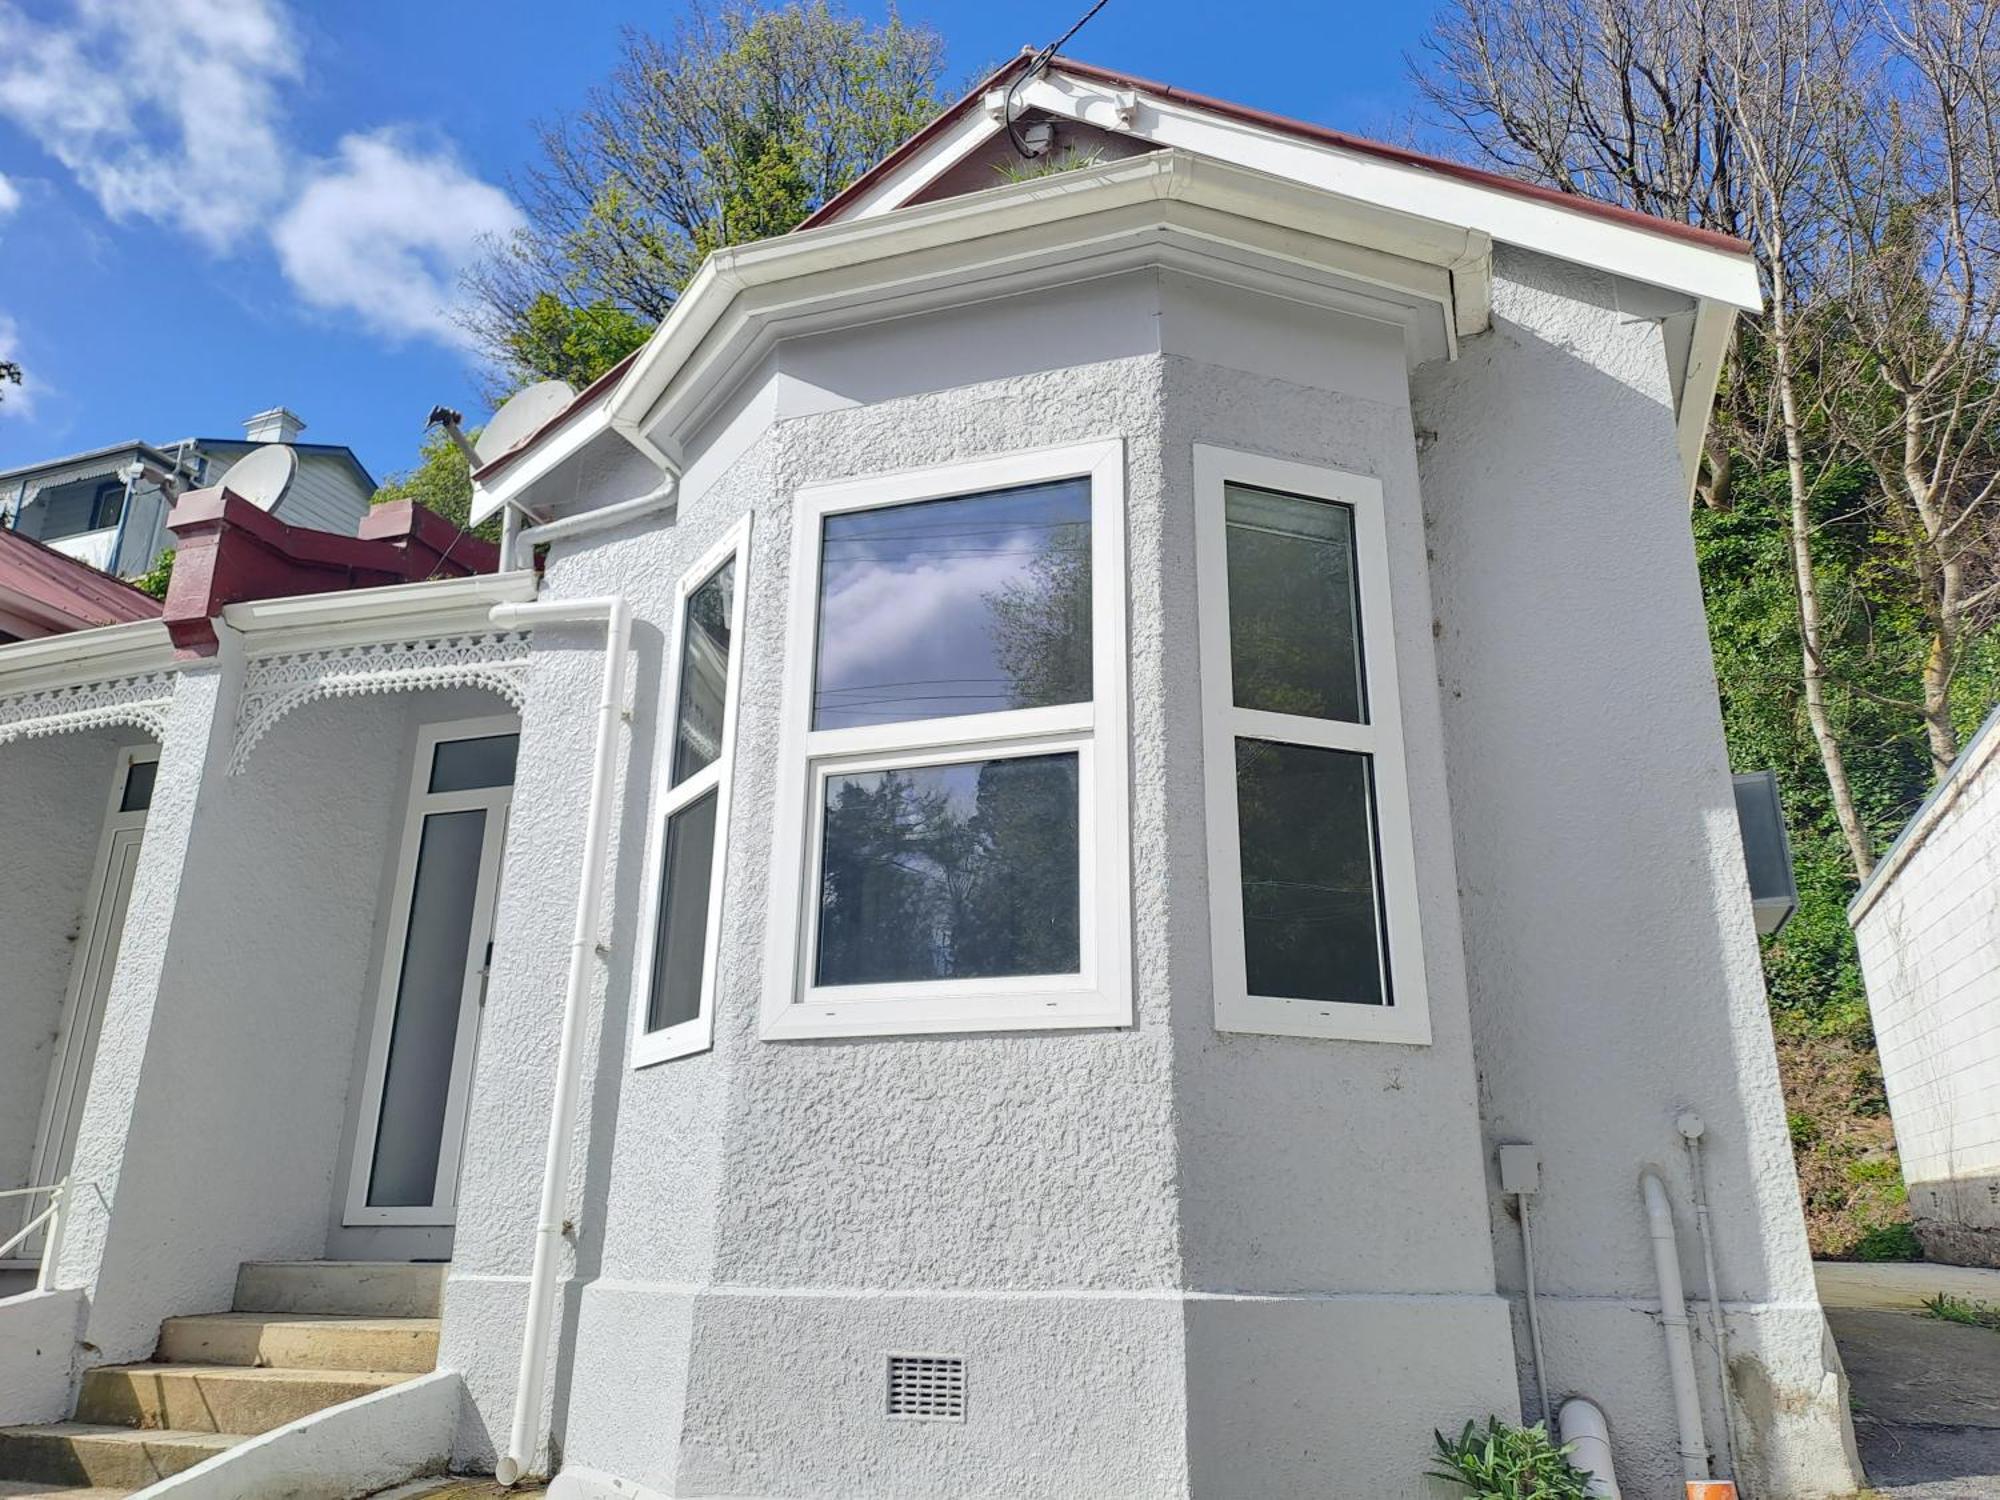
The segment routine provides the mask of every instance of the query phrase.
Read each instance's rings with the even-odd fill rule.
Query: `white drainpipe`
[[[510,1487],[529,1468],[537,1443],[564,1218],[591,977],[598,941],[617,747],[631,628],[630,605],[621,595],[594,598],[498,605],[489,614],[493,624],[504,628],[603,622],[607,636],[585,829],[583,856],[574,921],[538,1222],[512,1424],[507,1448],[497,1464],[496,1477]]]
[[[1654,1257],[1662,1307],[1662,1319],[1684,1476],[1689,1483],[1706,1482],[1711,1478],[1697,1379],[1670,1200],[1665,1185],[1657,1173],[1649,1169],[1641,1173],[1640,1181]]]
[[[1557,1418],[1560,1440],[1570,1451],[1570,1463],[1589,1477],[1588,1493],[1603,1500],[1619,1500],[1620,1495],[1613,1467],[1607,1420],[1601,1408],[1587,1398],[1573,1397],[1563,1404]]]
[[[502,557],[502,568],[509,570],[531,566],[535,546],[586,532],[619,525],[673,503],[677,496],[678,476],[668,473],[659,486],[639,496],[515,531]]]

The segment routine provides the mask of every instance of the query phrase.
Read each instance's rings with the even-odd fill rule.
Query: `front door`
[[[115,968],[157,769],[157,747],[126,748],[119,753],[100,841],[86,893],[55,1054],[39,1124],[30,1185],[50,1186],[70,1174],[110,986]],[[46,1196],[25,1200],[29,1219],[48,1207]],[[39,1254],[39,1237],[14,1252],[25,1257]]]
[[[454,1222],[458,1168],[484,992],[518,736],[512,717],[425,727],[419,734],[410,798],[397,865],[376,1013],[365,1070],[344,1222],[350,1225],[449,1225]]]

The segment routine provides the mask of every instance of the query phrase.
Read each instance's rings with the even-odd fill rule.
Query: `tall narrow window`
[[[1218,1028],[1225,1030],[1420,1043],[1429,1041],[1388,592],[1388,559],[1380,485],[1371,479],[1198,445],[1195,458],[1211,904]]]
[[[1098,443],[805,489],[796,497],[791,639],[763,1035],[777,1037],[1129,1024],[1129,841],[1126,825],[1125,635],[1122,448]]]
[[[650,856],[652,931],[635,1000],[634,1064],[640,1067],[702,1050],[711,1045],[734,731],[750,524],[748,516],[682,578],[676,592],[667,719],[658,812]]]

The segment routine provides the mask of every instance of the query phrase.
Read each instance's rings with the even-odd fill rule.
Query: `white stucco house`
[[[1759,297],[1743,245],[1069,61],[1011,63],[792,235],[715,254],[649,345],[476,475],[478,513],[507,519],[496,573],[197,604],[166,621],[0,648],[0,794],[9,861],[48,872],[7,933],[22,993],[98,995],[88,1057],[50,1022],[38,1059],[0,1045],[29,1097],[38,1066],[77,1099],[62,1233],[34,1291],[1,1304],[0,1455],[113,1447],[78,1417],[196,1411],[128,1390],[149,1354],[207,1399],[241,1381],[217,1351],[256,1344],[272,1389],[309,1384],[299,1320],[364,1310],[437,1348],[358,1400],[184,1434],[154,1495],[255,1496],[302,1472],[337,1494],[434,1462],[554,1478],[557,1497],[1375,1497],[1424,1495],[1432,1430],[1581,1393],[1602,1406],[1625,1495],[1655,1500],[1712,1471],[1769,1500],[1849,1494],[1857,1477],[1797,1201],[1686,511],[1727,330]],[[1076,165],[1013,184],[994,171],[1026,147]],[[37,1125],[19,1106],[0,1125],[26,1161]]]
[[[1968,741],[1849,905],[1913,1220],[1928,1259],[2000,1267],[2000,883],[2000,799],[1994,761],[2000,749],[2000,709]]]

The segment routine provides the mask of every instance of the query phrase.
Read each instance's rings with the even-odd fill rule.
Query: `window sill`
[[[1432,1040],[1427,1012],[1404,1007],[1320,1002],[1298,999],[1217,996],[1215,1022],[1217,1032],[1418,1045],[1429,1045]]]
[[[631,1065],[635,1071],[711,1050],[713,1045],[712,1031],[705,1018],[698,1018],[663,1029],[638,1035],[634,1040]]]
[[[766,1011],[760,1024],[760,1038],[769,1041],[910,1035],[969,1034],[1004,1031],[1129,1028],[1133,1023],[1131,1005],[1097,993],[985,996],[948,1001],[797,1002],[779,1011]]]

